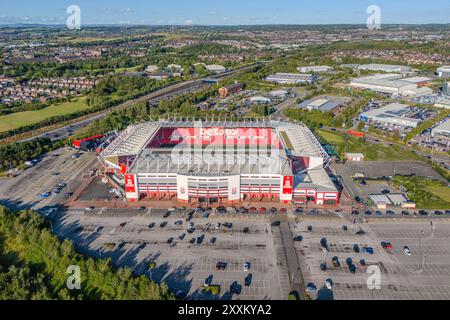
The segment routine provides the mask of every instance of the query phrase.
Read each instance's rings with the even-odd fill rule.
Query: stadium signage
[[[283,179],[283,194],[292,194],[293,192],[293,177],[291,176],[284,176]]]
[[[213,136],[230,136],[237,137],[238,135],[238,129],[226,128],[228,129],[220,128],[202,128],[201,131],[201,135],[210,137]]]
[[[125,175],[125,188],[127,193],[135,193],[136,191],[135,176],[133,175]]]

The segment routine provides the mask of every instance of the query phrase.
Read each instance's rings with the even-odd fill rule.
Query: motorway
[[[191,80],[172,84],[155,92],[149,94],[132,100],[127,101],[121,104],[101,112],[92,115],[87,118],[56,129],[39,134],[26,139],[20,140],[19,142],[29,141],[39,137],[45,137],[49,138],[53,141],[62,140],[87,127],[95,121],[104,117],[111,112],[127,108],[139,103],[146,102],[158,103],[162,100],[169,99],[182,95],[198,91],[210,85],[211,84],[204,81],[208,79],[222,80],[234,75],[234,74],[248,70],[256,66],[258,64],[252,64],[227,72],[206,78],[202,78],[197,80]]]

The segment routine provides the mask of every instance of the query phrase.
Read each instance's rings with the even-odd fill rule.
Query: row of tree
[[[112,268],[110,260],[97,260],[86,257],[76,252],[73,243],[68,240],[61,241],[49,231],[47,222],[37,213],[32,211],[13,212],[0,205],[0,300],[57,299],[68,300],[72,299],[83,300],[153,300],[174,299],[165,284],[158,285],[145,276],[135,276],[130,268]],[[70,266],[75,266],[80,269],[81,289],[72,289],[67,286],[67,280],[70,275],[67,271]]]

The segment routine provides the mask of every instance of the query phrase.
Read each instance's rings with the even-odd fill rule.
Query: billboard
[[[282,186],[283,190],[283,194],[292,194],[293,192],[293,176],[284,176],[283,179],[283,184]]]
[[[130,174],[126,175],[125,176],[125,188],[127,193],[136,193],[136,189],[135,176],[133,175],[128,175]]]

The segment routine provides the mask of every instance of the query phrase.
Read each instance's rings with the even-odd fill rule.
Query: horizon
[[[230,0],[225,3],[217,3],[205,0],[198,0],[187,3],[180,0],[167,0],[163,3],[155,3],[136,0],[131,0],[124,4],[118,0],[100,0],[93,3],[87,0],[69,1],[58,1],[57,5],[53,1],[45,0],[36,3],[30,0],[21,0],[20,4],[7,2],[0,4],[0,25],[64,25],[68,17],[67,8],[71,5],[78,5],[81,10],[81,22],[83,26],[98,25],[173,26],[244,26],[267,25],[331,25],[348,25],[354,25],[365,24],[369,15],[366,11],[370,5],[377,5],[381,9],[381,25],[407,25],[450,24],[450,4],[444,0],[435,0],[432,6],[417,0],[410,1],[402,0],[397,1],[379,0],[375,2],[371,0],[348,0],[337,3],[331,0],[321,0],[313,3],[294,0],[279,0],[275,2],[269,0],[251,1],[244,2],[236,0]]]

